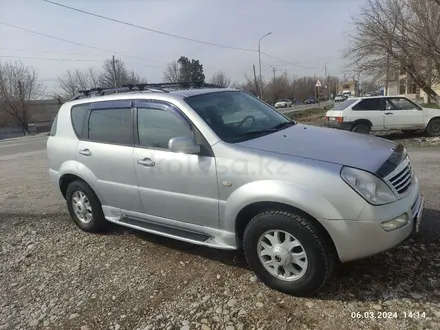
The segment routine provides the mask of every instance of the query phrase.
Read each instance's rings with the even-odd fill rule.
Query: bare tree
[[[179,65],[177,61],[172,61],[174,62],[169,63],[165,69],[163,78],[165,82],[170,83],[176,83],[180,81],[180,69]]]
[[[126,84],[133,84],[145,82],[147,81],[136,74],[132,71],[128,71],[123,61],[114,56],[110,59],[105,60],[102,66],[103,71],[99,77],[98,81],[99,87],[112,88],[116,88],[121,87]]]
[[[27,110],[27,106],[26,101],[41,98],[45,93],[45,89],[42,82],[38,78],[37,73],[31,68],[26,67],[23,63],[19,61],[12,62],[0,63],[0,112],[13,118],[17,124],[21,126],[26,135],[28,132],[28,126],[29,114]]]
[[[60,94],[61,97],[69,99],[77,95],[79,90],[87,90],[98,86],[98,75],[94,69],[92,68],[84,71],[78,70],[80,69],[69,70],[63,75],[58,78]]]
[[[405,72],[411,80],[423,89],[425,93],[436,99],[438,96],[432,88],[432,84],[440,81],[440,12],[439,1],[435,0],[368,0],[367,5],[362,8],[360,14],[352,19],[356,31],[348,35],[349,41],[349,46],[345,52],[352,60],[351,64],[367,74],[377,79],[388,80],[388,73],[393,73],[395,77],[399,71]]]
[[[210,83],[221,86],[221,87],[225,87],[225,88],[230,86],[231,82],[230,78],[220,71],[219,71],[215,73],[211,76]]]

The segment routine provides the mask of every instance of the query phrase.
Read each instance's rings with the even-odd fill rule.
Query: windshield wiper
[[[236,142],[237,138],[239,140],[241,139],[252,138],[272,133],[278,131],[278,129],[271,128],[269,129],[259,130],[255,130],[249,131],[242,133],[236,135],[228,139],[228,142]]]
[[[290,126],[296,125],[296,122],[290,121],[286,121],[288,122],[283,122],[271,128],[271,130],[280,130],[286,128]]]
[[[290,121],[286,122],[285,122],[278,124],[271,128],[260,130],[254,130],[241,133],[232,137],[228,139],[228,141],[233,142],[239,139],[253,138],[272,133],[281,130],[290,126],[296,125],[296,122]]]

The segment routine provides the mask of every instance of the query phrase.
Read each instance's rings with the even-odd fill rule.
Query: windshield
[[[358,99],[348,99],[343,102],[340,103],[331,109],[332,110],[343,110],[345,109],[354,103],[358,101]]]
[[[256,98],[244,92],[236,91],[227,91],[225,92],[218,92],[193,96],[184,99],[186,103],[194,109],[197,113],[213,130],[221,139],[227,142],[239,142],[274,132],[278,130],[283,129],[295,123],[275,110]]]

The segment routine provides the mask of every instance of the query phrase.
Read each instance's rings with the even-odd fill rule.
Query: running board
[[[114,223],[140,231],[158,235],[177,240],[189,243],[218,249],[229,250],[234,250],[237,248],[232,245],[227,245],[223,242],[219,241],[215,238],[206,234],[197,232],[189,231],[173,227],[161,225],[159,224],[137,219],[124,217],[117,220],[110,217],[106,218],[107,220]]]
[[[124,217],[117,222],[123,225],[129,225],[133,227],[139,228],[144,231],[157,233],[168,236],[172,237],[181,238],[192,241],[203,242],[207,241],[211,237],[204,234],[200,233],[193,232],[172,227],[162,225],[142,220],[132,218]]]

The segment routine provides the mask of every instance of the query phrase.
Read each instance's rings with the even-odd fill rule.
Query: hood
[[[242,142],[238,144],[242,147],[264,151],[300,157],[350,166],[366,170],[374,173],[378,171],[385,162],[390,158],[397,146],[396,143],[380,138],[372,136],[360,134],[334,129],[297,124],[286,129],[254,139]]]

